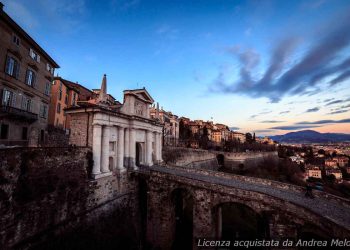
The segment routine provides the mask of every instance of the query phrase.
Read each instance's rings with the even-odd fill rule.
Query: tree
[[[252,143],[253,139],[252,134],[250,133],[246,133],[246,142],[248,143]]]
[[[254,143],[256,141],[256,137],[255,132],[254,132],[252,140]]]

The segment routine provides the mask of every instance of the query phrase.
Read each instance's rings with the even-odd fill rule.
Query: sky
[[[350,133],[350,0],[271,1],[189,0],[106,0],[102,1],[84,0],[1,0],[5,5],[4,10],[42,46],[61,67],[54,73],[73,82],[77,82],[91,89],[100,87],[103,74],[107,74],[108,92],[121,102],[123,90],[145,87],[151,95],[165,110],[193,119],[209,120],[227,125],[233,129],[243,132],[254,132],[258,135],[272,135],[307,129],[323,132]]]

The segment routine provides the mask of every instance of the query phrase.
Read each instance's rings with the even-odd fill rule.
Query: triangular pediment
[[[154,101],[152,97],[150,95],[146,89],[138,89],[134,90],[129,90],[125,91],[125,94],[132,94],[136,96],[137,98],[142,100],[151,104],[155,102]]]

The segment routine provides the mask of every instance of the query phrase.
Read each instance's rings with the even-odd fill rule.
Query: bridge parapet
[[[280,182],[272,180],[254,177],[237,175],[233,174],[225,173],[216,171],[200,169],[186,168],[181,167],[181,170],[185,171],[189,173],[194,173],[201,174],[209,176],[214,176],[231,180],[235,180],[268,186],[277,187],[275,188],[302,193],[305,192],[305,188],[303,187],[287,183]],[[343,206],[350,208],[350,200],[345,198],[330,194],[326,192],[315,190],[313,194],[317,197],[322,198],[339,203]],[[171,167],[165,167],[171,169]]]

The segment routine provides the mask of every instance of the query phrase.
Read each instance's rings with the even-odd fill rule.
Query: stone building
[[[159,109],[159,105],[157,102],[157,106],[153,105],[150,110],[150,114],[151,118],[161,121],[159,122],[164,126],[163,133],[163,138],[165,145],[177,145],[177,144],[179,137],[179,121],[178,116],[174,115],[173,113],[169,111],[165,111],[163,108]]]
[[[126,168],[135,168],[144,165],[151,165],[160,163],[162,160],[162,125],[157,121],[150,118],[150,106],[154,101],[145,88],[141,89],[129,90],[124,90],[124,102],[120,105],[111,105],[108,100],[106,75],[104,75],[98,97],[87,102],[79,104],[79,106],[73,107],[66,109],[66,114],[71,116],[71,126],[70,143],[77,146],[87,146],[92,147],[94,164],[92,171],[93,177],[97,178],[110,175],[112,171],[122,171]]]
[[[0,144],[10,145],[33,146],[39,145],[45,141],[48,121],[48,111],[50,100],[50,89],[55,67],[59,67],[57,63],[27,33],[10,17],[3,11],[3,4],[0,3],[0,95],[1,99],[0,106]]]
[[[51,99],[50,103],[49,112],[48,124],[53,126],[59,128],[69,131],[70,127],[70,117],[65,115],[64,109],[77,105],[79,94],[79,90],[72,85],[71,82],[60,77],[55,77],[53,83],[51,87]]]

